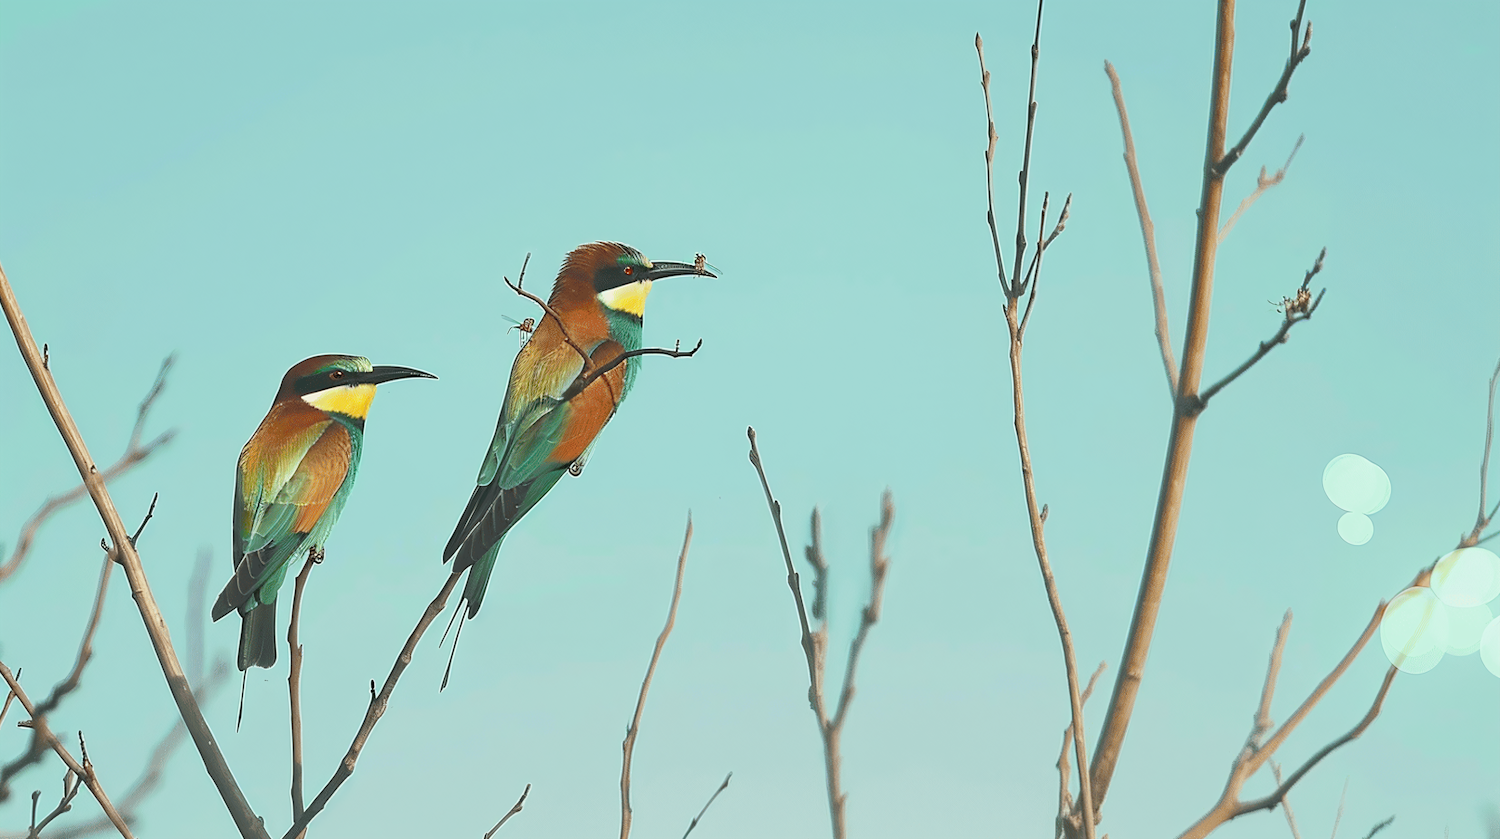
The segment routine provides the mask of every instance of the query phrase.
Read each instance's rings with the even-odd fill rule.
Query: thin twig
[[[443,609],[449,596],[462,575],[463,571],[453,571],[439,592],[427,607],[398,655],[388,676],[379,693],[373,696],[362,723],[352,743],[332,777],[283,836],[283,839],[294,839],[302,833],[313,818],[322,811],[332,797],[353,772],[359,756],[374,727],[386,710],[391,696],[400,677],[411,661],[416,646],[427,628]]]
[[[3,721],[15,697],[15,692],[11,690],[7,689],[6,697],[2,705],[0,703],[0,730],[3,730]],[[15,677],[19,680],[24,668],[17,668]]]
[[[1219,233],[1219,240],[1221,244],[1235,225],[1242,214],[1248,210],[1266,191],[1282,183],[1295,155],[1304,141],[1305,135],[1300,135],[1285,164],[1273,175],[1268,176],[1264,165],[1261,169],[1257,179],[1257,186],[1240,204],[1224,224]]]
[[[104,555],[93,607],[73,667],[66,678],[55,685],[47,697],[37,706],[36,714],[44,717],[55,711],[64,698],[78,687],[82,673],[92,656],[92,641],[101,620],[108,586],[114,563],[110,556]],[[0,769],[0,801],[5,801],[9,796],[9,788],[13,778],[28,767],[38,762],[50,747],[39,730],[34,729],[27,750]]]
[[[293,821],[299,820],[304,813],[303,779],[302,729],[300,692],[300,677],[303,652],[299,637],[300,610],[303,593],[312,568],[321,561],[320,551],[310,548],[303,568],[295,579],[294,595],[287,633],[290,663],[288,676],[291,743],[291,804]]]
[[[1395,819],[1395,815],[1393,815],[1374,825],[1363,839],[1373,839],[1374,836],[1392,824]]]
[[[531,254],[528,251],[518,276],[518,281],[514,284],[506,277],[501,277],[509,287],[518,294],[527,298],[541,307],[547,315],[551,317],[557,327],[564,341],[577,352],[583,362],[583,372],[588,372],[589,366],[591,362],[589,354],[577,343],[573,339],[567,330],[562,319],[547,301],[523,289],[524,275]]]
[[[1134,198],[1145,247],[1153,302],[1156,335],[1169,385],[1169,390],[1175,400],[1178,384],[1178,373],[1169,335],[1168,322],[1161,271],[1154,236],[1154,226],[1150,216],[1138,167],[1136,154],[1119,76],[1110,62],[1105,61],[1105,70],[1110,80],[1124,139],[1124,158]]]
[[[55,685],[49,694],[37,707],[37,714],[44,717],[56,710],[64,698],[78,688],[83,671],[93,655],[92,641],[100,624],[115,560],[106,552],[102,565],[93,606],[73,667],[65,679]],[[27,750],[0,770],[0,802],[8,798],[10,780],[26,768],[40,760],[48,748],[35,732]],[[154,495],[147,513],[131,540],[133,546],[152,517],[158,497]],[[147,398],[148,402],[155,397],[152,393]]]
[[[732,770],[724,780],[710,797],[698,815],[693,818],[683,836],[682,839],[686,839],[696,827],[705,814],[707,810],[716,799],[729,785],[732,774]]]
[[[505,815],[484,835],[484,839],[491,839],[506,822],[513,816],[519,813],[523,808],[524,802],[529,794],[532,785],[528,783],[517,801]]]
[[[1292,807],[1289,800],[1283,798],[1281,805],[1289,826],[1293,839],[1301,839],[1300,833],[1298,829]],[[1279,786],[1282,782],[1282,777],[1280,767],[1274,760],[1269,763],[1274,778]]]
[[[673,628],[678,605],[681,597],[684,572],[693,531],[691,514],[689,513],[684,539],[677,566],[674,588],[665,625],[655,644],[648,668],[643,679],[633,717],[628,727],[622,746],[623,757],[620,783],[621,795],[621,822],[620,839],[628,839],[633,814],[630,802],[630,778],[631,760],[649,687],[664,646]]]
[[[1203,410],[1211,398],[1249,369],[1277,346],[1286,342],[1289,332],[1296,324],[1310,319],[1323,298],[1326,288],[1322,290],[1313,299],[1309,287],[1310,280],[1322,270],[1326,252],[1326,247],[1320,253],[1312,268],[1307,271],[1303,281],[1292,297],[1284,298],[1280,306],[1284,320],[1275,334],[1268,340],[1260,343],[1255,353],[1232,372],[1214,384],[1197,397],[1185,397],[1187,403],[1183,408],[1195,415]]]
[[[114,546],[117,561],[122,563],[137,606],[173,697],[213,781],[242,836],[267,839],[264,827],[248,803],[233,776],[194,697],[171,642],[164,619],[151,591],[142,563],[98,470],[49,370],[45,366],[8,279],[0,268],[0,302],[26,365],[86,485]]]
[[[71,803],[82,786],[76,774],[70,767],[65,773],[63,780],[63,791],[58,805],[46,816],[39,823],[35,817],[35,806],[39,791],[33,794],[33,803],[32,824],[27,833],[27,839],[40,839],[41,833],[53,820],[72,809]]]
[[[1069,777],[1072,771],[1069,756],[1069,747],[1074,744],[1073,726],[1070,720],[1064,731],[1059,759],[1056,765],[1059,771],[1060,792],[1059,797],[1058,817],[1055,821],[1056,836],[1060,838],[1070,825],[1066,815],[1070,813],[1073,803],[1069,785]],[[1106,668],[1107,662],[1101,661],[1089,679],[1081,695],[1081,702],[1086,705],[1099,678]]]
[[[1330,839],[1336,839],[1337,835],[1337,830],[1343,814],[1348,786],[1349,778],[1347,777],[1342,789],[1335,817],[1331,831]]]
[[[122,837],[133,839],[133,835],[125,821],[111,803],[91,764],[78,763],[47,725],[46,717],[37,713],[36,708],[6,665],[0,661],[0,676],[8,685],[30,717],[31,726],[67,766],[87,786]]]
[[[1306,25],[1305,33],[1301,32],[1306,0],[1300,0],[1296,16],[1291,22],[1291,48],[1288,60],[1276,85],[1268,96],[1259,112],[1238,143],[1213,164],[1213,172],[1221,179],[1242,155],[1273,108],[1287,99],[1289,82],[1298,65],[1310,55],[1311,22]],[[1301,39],[1300,49],[1298,45],[1299,35]]]
[[[985,152],[986,172],[987,218],[992,239],[999,283],[1007,298],[1015,296],[1005,273],[1004,263],[994,210],[993,191],[993,160],[998,136],[994,122],[990,91],[990,74],[985,65],[982,37],[976,32],[975,43],[981,71],[981,82],[985,103],[987,123],[987,147]]]
[[[663,355],[675,358],[693,357],[703,344],[701,337],[691,350],[683,351],[678,348],[671,349],[659,348],[643,348],[620,353],[591,371],[581,372],[561,397],[562,401],[567,401],[583,391],[586,387],[628,359],[646,355]]]
[[[1038,105],[1035,97],[1039,60],[1039,48],[1043,6],[1044,0],[1038,0],[1034,37],[1030,52],[1031,64],[1027,103],[1027,116],[1021,169],[1018,173],[1018,207],[1016,219],[1016,234],[1012,276],[1017,279],[1012,288],[1014,298],[1026,292],[1026,283],[1021,277],[1021,268],[1026,249],[1025,228],[1030,175],[1030,165],[1036,114]]]
[[[137,417],[125,451],[116,462],[102,471],[101,477],[106,484],[142,462],[175,437],[176,429],[170,429],[144,445],[140,442],[145,421],[149,410],[164,388],[166,376],[174,361],[175,356],[169,355],[162,363],[152,386],[138,407]],[[0,565],[0,583],[12,575],[26,558],[37,534],[43,523],[53,515],[86,495],[88,491],[86,484],[81,483],[67,492],[48,498],[24,525],[10,558]]]
[[[1500,380],[1500,363],[1498,363],[1490,381],[1488,395],[1484,449],[1479,469],[1480,473],[1479,510],[1475,526],[1467,538],[1460,543],[1460,547],[1470,547],[1479,543],[1481,534],[1487,529],[1500,509],[1500,502],[1486,514],[1487,479],[1494,425],[1494,412],[1497,384]]]

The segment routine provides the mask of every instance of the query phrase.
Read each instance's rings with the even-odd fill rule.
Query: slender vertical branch
[[[1143,675],[1170,562],[1191,453],[1196,418],[1183,410],[1187,397],[1195,395],[1200,382],[1208,329],[1223,180],[1214,168],[1224,153],[1234,41],[1234,0],[1218,0],[1212,87],[1189,309],[1178,390],[1160,492],[1143,577],[1120,666],[1091,767],[1095,806],[1102,805],[1114,772]]]
[[[166,623],[151,591],[139,555],[78,430],[32,336],[8,278],[0,268],[0,302],[24,360],[92,498],[113,544],[113,556],[122,564],[139,611],[170,690],[208,772],[242,836],[265,839],[266,831],[238,786],[195,699],[172,644]]]
[[[1044,0],[1038,0],[1034,38],[1030,52],[1031,66],[1026,111],[1026,126],[1021,169],[1018,173],[1018,207],[1016,221],[1016,234],[1012,276],[1017,279],[1013,285],[1014,297],[1026,292],[1026,284],[1021,275],[1021,268],[1026,249],[1025,229],[1030,173],[1030,165],[1037,105],[1035,95],[1039,61],[1039,44]]]
[[[653,675],[665,644],[674,626],[677,609],[681,597],[684,572],[693,530],[691,517],[689,513],[685,536],[677,565],[674,588],[665,625],[655,644],[650,662],[642,683],[634,713],[622,745],[623,759],[620,785],[621,791],[621,822],[620,839],[628,839],[633,814],[630,802],[630,778],[631,760],[647,695]]]
[[[299,820],[304,814],[302,733],[301,728],[300,676],[303,653],[299,638],[300,610],[303,593],[311,570],[321,559],[317,549],[310,549],[302,570],[295,579],[294,593],[287,634],[290,664],[288,676],[291,744],[291,804],[293,821]]]

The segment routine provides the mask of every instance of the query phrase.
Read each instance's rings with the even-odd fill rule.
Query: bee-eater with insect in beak
[[[361,454],[364,423],[378,384],[404,378],[437,378],[427,373],[402,366],[372,366],[367,358],[343,355],[322,355],[303,360],[286,372],[271,408],[241,452],[236,472],[234,508],[234,574],[211,609],[214,622],[236,610],[243,616],[237,663],[242,672],[252,665],[270,668],[276,661],[275,602],[288,570],[298,556],[314,550],[320,553],[351,492]]]
[[[629,357],[579,390],[574,383],[618,357],[641,348],[643,307],[654,280],[681,275],[715,276],[700,263],[652,262],[635,249],[618,243],[598,242],[580,246],[567,255],[547,303],[556,315],[546,314],[516,357],[495,432],[480,469],[476,487],[444,551],[444,561],[455,560],[455,571],[471,568],[464,591],[468,619],[478,613],[504,535],[568,472],[579,474],[598,435],[631,388],[641,357]],[[579,349],[588,355],[587,369]]]

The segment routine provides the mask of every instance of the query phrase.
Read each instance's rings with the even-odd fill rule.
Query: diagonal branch
[[[1161,272],[1154,236],[1154,227],[1151,220],[1138,167],[1135,149],[1120,80],[1112,64],[1106,60],[1104,69],[1110,80],[1124,139],[1124,157],[1145,245],[1155,318],[1155,330],[1172,398],[1176,398],[1178,379],[1176,360],[1172,352]]]
[[[1273,175],[1268,176],[1265,167],[1262,167],[1257,179],[1257,186],[1239,205],[1222,227],[1218,235],[1219,243],[1223,242],[1237,222],[1241,215],[1249,209],[1263,194],[1283,181],[1290,166],[1297,152],[1305,139],[1305,135],[1300,135],[1284,165]]]
[[[1195,416],[1203,410],[1211,398],[1249,369],[1277,346],[1286,342],[1289,332],[1296,324],[1310,319],[1323,298],[1326,289],[1321,290],[1314,299],[1309,288],[1310,280],[1322,270],[1326,251],[1325,247],[1320,253],[1313,267],[1306,273],[1303,281],[1292,297],[1284,298],[1280,306],[1284,319],[1277,331],[1269,340],[1260,343],[1255,353],[1228,375],[1211,386],[1197,397],[1185,397],[1186,403],[1184,410]]]
[[[709,808],[716,799],[729,785],[732,776],[732,772],[730,772],[704,805],[699,814],[693,818],[683,836],[682,839],[686,839],[697,826]]]
[[[1290,23],[1291,35],[1291,47],[1288,60],[1276,85],[1268,96],[1259,112],[1238,143],[1220,158],[1213,166],[1213,173],[1221,179],[1243,154],[1273,108],[1287,99],[1290,79],[1297,68],[1310,54],[1311,22],[1307,24],[1304,32],[1302,27],[1306,0],[1300,0],[1296,16]],[[1301,40],[1300,49],[1298,45],[1299,36]]]
[[[1500,502],[1486,514],[1487,479],[1494,424],[1494,413],[1497,385],[1500,381],[1500,363],[1497,364],[1495,371],[1491,378],[1489,385],[1484,449],[1479,469],[1480,475],[1479,510],[1475,525],[1470,534],[1460,543],[1460,547],[1470,547],[1479,544],[1481,534],[1488,528],[1500,509]]]
[[[1070,828],[1077,832],[1078,826],[1072,823],[1071,812],[1074,804],[1069,787],[1069,777],[1072,771],[1069,756],[1069,748],[1075,744],[1073,727],[1071,721],[1065,729],[1059,759],[1056,765],[1059,771],[1059,779],[1060,787],[1058,813],[1056,820],[1056,836],[1060,838]],[[1107,662],[1101,661],[1083,689],[1080,702],[1086,704],[1092,693],[1098,679],[1106,668]]]
[[[76,426],[31,334],[8,278],[0,269],[0,302],[23,358],[93,500],[114,545],[111,555],[123,565],[133,596],[171,692],[209,774],[243,837],[263,838],[267,833],[239,788],[196,701],[170,639],[166,624],[145,575],[141,559]]]
[[[633,814],[630,802],[630,778],[631,760],[649,687],[664,646],[674,626],[677,609],[681,597],[684,572],[693,530],[691,517],[689,513],[684,540],[677,565],[675,584],[665,625],[658,637],[639,694],[634,714],[622,744],[623,758],[620,786],[621,790],[621,824],[620,839],[628,839]]]
[[[143,445],[141,439],[147,414],[164,387],[167,375],[176,357],[169,355],[162,363],[154,383],[138,407],[137,417],[125,451],[117,461],[102,471],[101,477],[106,484],[142,462],[175,437],[176,429],[169,429]],[[88,492],[87,486],[81,483],[67,492],[48,498],[24,525],[10,558],[0,565],[0,583],[15,573],[26,558],[37,534],[44,522],[56,513],[80,499]]]
[[[506,814],[484,835],[483,839],[491,839],[509,819],[521,811],[532,785],[528,783],[520,796],[516,802]]]
[[[0,661],[0,678],[6,682],[30,717],[31,727],[63,761],[74,774],[87,786],[122,837],[133,839],[133,835],[125,821],[115,809],[97,778],[92,764],[88,760],[84,751],[84,763],[79,763],[62,744],[47,724],[45,715],[37,713],[37,709],[6,665]]]

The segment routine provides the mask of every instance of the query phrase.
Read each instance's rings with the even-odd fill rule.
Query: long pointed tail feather
[[[274,600],[268,603],[258,606],[242,616],[242,626],[238,654],[238,668],[243,672],[251,666],[270,668],[275,664],[277,653],[275,622],[276,604]]]
[[[464,599],[467,604],[467,617],[472,619],[480,609],[500,548],[498,541],[471,567],[464,591]]]

